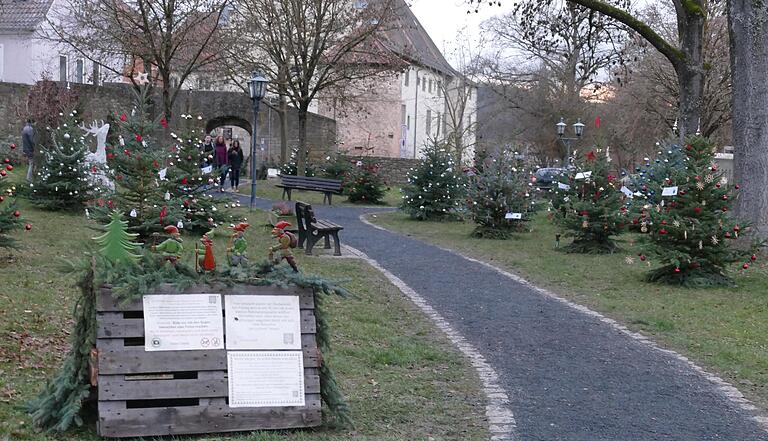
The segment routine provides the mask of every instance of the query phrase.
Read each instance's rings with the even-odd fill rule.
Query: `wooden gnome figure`
[[[175,265],[178,260],[180,259],[183,252],[182,240],[178,228],[175,226],[169,225],[164,228],[164,231],[170,235],[171,237],[160,244],[152,247],[152,251],[156,252],[157,251],[161,252],[165,261],[168,261]]]
[[[244,237],[245,230],[249,227],[249,223],[240,223],[231,227],[233,231],[227,253],[229,260],[230,266],[238,266],[248,262],[246,250],[247,250],[247,242]]]
[[[279,221],[274,227],[271,233],[278,241],[278,244],[269,248],[269,261],[275,265],[278,265],[284,258],[295,272],[298,272],[298,268],[291,250],[291,248],[296,248],[297,240],[296,236],[283,230],[292,225],[286,221]],[[279,253],[277,257],[275,256],[275,252]]]
[[[201,239],[201,242],[204,248],[204,255],[202,259],[198,259],[199,271],[203,272],[208,271],[212,271],[216,269],[216,265],[213,250],[213,242],[210,238],[213,232],[212,231],[205,233]]]

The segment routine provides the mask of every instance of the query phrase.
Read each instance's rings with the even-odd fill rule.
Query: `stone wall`
[[[179,127],[179,115],[188,113],[202,116],[206,123],[206,129],[211,130],[224,125],[240,126],[251,134],[252,104],[250,99],[245,93],[201,91],[185,91],[180,93],[174,104],[173,117],[170,122],[171,127]],[[129,111],[133,106],[134,96],[130,86],[121,84],[110,84],[99,86],[72,84],[69,86],[78,94],[85,121],[106,119]],[[0,142],[19,142],[20,133],[26,113],[26,99],[30,86],[26,85],[0,82]],[[326,152],[335,151],[336,133],[335,120],[311,113],[307,123],[307,143],[314,157],[324,157]],[[272,145],[271,151],[279,155],[280,144],[279,133],[279,115],[263,104],[259,116],[259,141],[263,146]],[[289,107],[288,122],[288,143],[290,149],[298,144],[298,121],[296,109]],[[155,110],[162,113],[162,107],[158,103]],[[155,102],[160,103],[160,97],[156,96]]]
[[[388,185],[402,185],[407,183],[407,175],[410,169],[415,167],[422,161],[417,159],[384,157],[365,157],[365,159],[374,162],[380,166],[379,172]]]

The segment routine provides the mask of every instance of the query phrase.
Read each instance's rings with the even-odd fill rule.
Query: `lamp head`
[[[250,96],[252,100],[262,100],[266,94],[266,90],[268,81],[263,75],[257,72],[253,72],[250,79],[248,81]]]
[[[563,118],[561,117],[559,122],[556,124],[557,132],[558,136],[561,137],[565,134],[566,125]]]
[[[576,136],[580,138],[583,134],[584,129],[585,125],[578,119],[577,123],[573,124],[573,128],[576,135]]]

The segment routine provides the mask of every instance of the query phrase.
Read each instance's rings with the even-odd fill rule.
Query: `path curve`
[[[573,306],[485,264],[412,238],[368,225],[360,220],[360,215],[379,212],[383,209],[315,206],[316,215],[344,225],[341,242],[360,250],[414,290],[476,348],[499,375],[498,381],[509,397],[519,438],[525,440],[583,440],[587,441],[690,440],[768,441],[768,434],[758,422],[759,418],[726,396],[707,374],[671,351],[660,351],[601,319],[600,315]],[[270,209],[272,201],[258,199],[259,208]]]

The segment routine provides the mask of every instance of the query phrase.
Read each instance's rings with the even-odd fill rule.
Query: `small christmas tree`
[[[366,160],[359,160],[345,188],[345,192],[348,196],[349,201],[355,203],[359,203],[380,204],[385,194],[385,184],[378,172],[379,166]]]
[[[100,171],[97,165],[89,165],[85,159],[90,150],[78,125],[80,121],[74,109],[52,133],[51,143],[43,149],[44,163],[35,180],[30,186],[30,201],[35,205],[44,209],[77,211],[82,209],[86,204],[105,192],[104,188],[92,177]]]
[[[610,158],[608,150],[594,149],[583,156],[573,155],[574,168],[562,175],[555,192],[552,204],[555,211],[555,220],[566,236],[573,237],[573,242],[563,249],[567,252],[593,254],[613,253],[619,249],[613,237],[621,233],[624,226],[622,215],[623,195],[619,190],[621,184],[610,171]]]
[[[140,244],[131,242],[139,235],[128,233],[127,229],[128,223],[122,219],[122,214],[118,211],[113,211],[110,223],[105,226],[106,233],[93,239],[101,246],[100,250],[101,254],[115,264],[124,263],[136,263],[140,260],[141,255],[136,253],[140,250]]]
[[[494,239],[508,239],[513,233],[527,231],[527,225],[536,207],[531,193],[532,189],[531,173],[517,157],[516,152],[502,151],[494,155],[488,155],[480,166],[479,171],[472,179],[469,186],[469,209],[473,221],[478,225],[473,232],[473,236]]]
[[[189,115],[182,115],[185,125],[183,133],[179,136],[173,135],[177,142],[172,153],[164,179],[160,182],[166,204],[172,200],[180,203],[179,207],[174,207],[183,217],[184,229],[195,234],[203,234],[223,223],[231,220],[232,216],[226,209],[222,208],[221,200],[215,200],[211,195],[206,193],[211,186],[216,186],[217,176],[204,173],[200,166],[200,155],[198,146],[202,143],[198,135],[204,132],[195,125],[198,120]]]
[[[742,269],[748,269],[755,256],[750,250],[735,247],[732,241],[744,233],[745,226],[732,219],[729,211],[739,186],[730,185],[717,168],[714,158],[714,149],[707,139],[699,136],[690,138],[684,150],[686,157],[683,167],[676,167],[665,179],[666,187],[661,189],[662,194],[657,203],[646,205],[642,220],[642,231],[649,233],[644,238],[640,259],[645,261],[650,257],[658,259],[662,266],[651,271],[646,278],[650,281],[685,286],[731,286],[733,282],[726,272],[731,263],[742,262]]]
[[[138,234],[140,239],[145,242],[155,233],[161,232],[166,225],[171,224],[183,226],[182,202],[167,195],[161,184],[163,177],[173,165],[173,152],[156,147],[150,137],[156,130],[157,124],[147,118],[148,88],[145,87],[137,97],[135,110],[129,115],[123,113],[119,118],[118,130],[119,136],[119,146],[113,151],[107,150],[108,163],[112,167],[117,188],[114,197],[105,205],[98,204],[93,207],[92,218],[104,225],[111,220],[112,210],[117,209],[128,214],[129,232]]]
[[[411,170],[407,175],[408,184],[402,188],[403,198],[401,207],[411,218],[419,220],[436,220],[443,219],[452,213],[460,206],[466,193],[466,184],[463,176],[457,168],[452,156],[443,145],[434,142],[424,150],[425,158],[416,168]]]
[[[5,158],[0,170],[0,248],[13,249],[18,248],[17,241],[8,234],[13,231],[21,228],[24,222],[13,197],[16,187],[10,181],[10,174],[14,169],[11,158]],[[26,229],[31,229],[31,225],[27,224]]]

